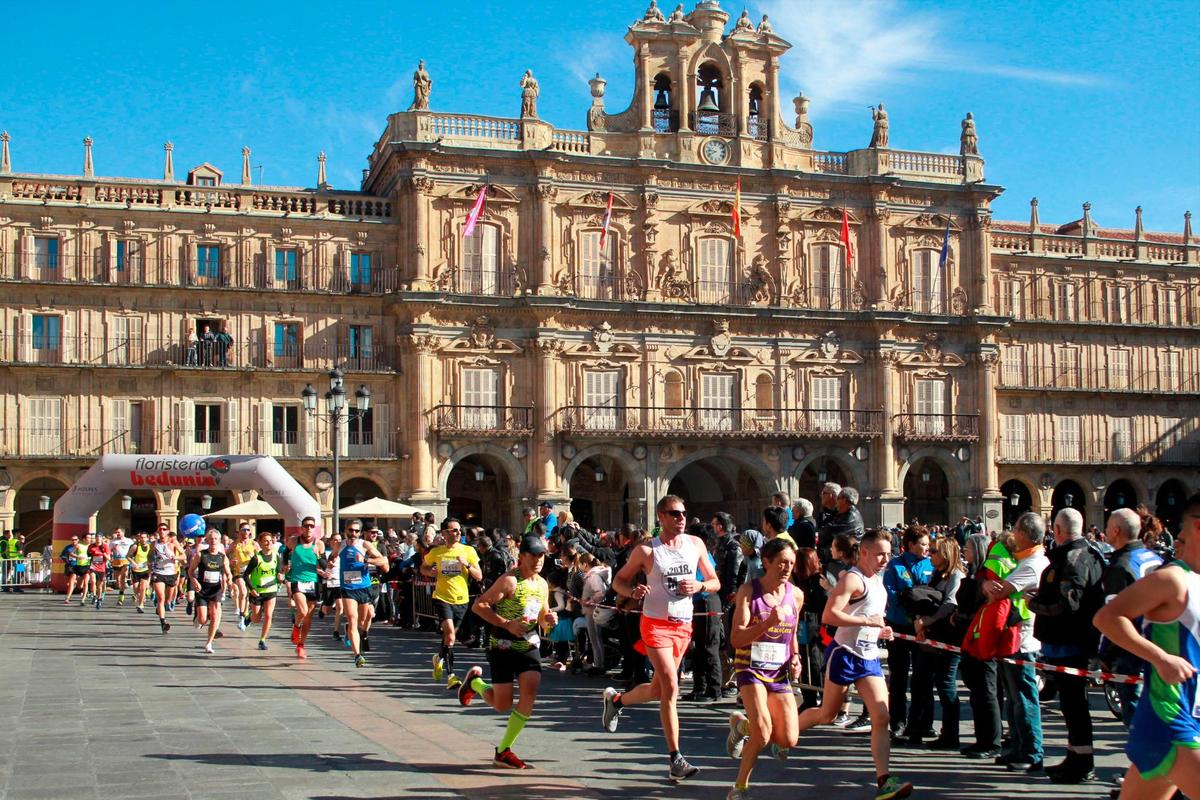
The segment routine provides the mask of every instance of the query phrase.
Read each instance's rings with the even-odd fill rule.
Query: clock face
[[[728,146],[723,140],[717,139],[709,139],[703,144],[702,153],[706,161],[712,164],[723,164],[727,160],[729,153]]]

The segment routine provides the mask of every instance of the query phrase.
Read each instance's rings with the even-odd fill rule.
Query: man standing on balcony
[[[219,366],[224,367],[229,367],[229,350],[233,343],[233,339],[226,329],[226,324],[222,321],[220,330],[215,337],[215,344]]]

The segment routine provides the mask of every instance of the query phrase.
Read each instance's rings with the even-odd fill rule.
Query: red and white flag
[[[738,177],[736,182],[735,197],[732,208],[732,218],[733,230],[735,238],[741,240],[741,228],[740,219],[741,215],[740,202],[741,187],[740,182],[740,177]]]
[[[847,265],[853,260],[853,251],[850,239],[850,233],[848,217],[848,212],[844,207],[843,212],[843,217],[840,238],[846,249]]]
[[[476,200],[469,213],[466,224],[463,230],[463,237],[466,238],[471,236],[482,213],[486,204],[486,198],[488,186],[485,183],[480,190]]]
[[[610,227],[614,195],[611,190],[608,195],[606,210],[600,235],[600,247],[603,252],[608,232]]]

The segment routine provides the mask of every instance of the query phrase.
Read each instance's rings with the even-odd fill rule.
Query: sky
[[[409,107],[412,70],[423,57],[433,80],[433,110],[515,117],[520,109],[520,76],[531,68],[540,83],[539,115],[560,128],[583,130],[590,97],[587,79],[598,71],[607,79],[606,108],[611,114],[626,108],[632,93],[634,54],[623,38],[628,26],[643,15],[648,0],[567,3],[445,0],[430,4],[346,2],[232,3],[20,3],[6,9],[7,31],[47,31],[37,48],[9,56],[0,72],[0,128],[10,132],[14,172],[80,174],[84,135],[93,137],[96,175],[161,178],[164,141],[173,140],[176,175],[207,160],[238,182],[243,145],[252,148],[253,179],[269,185],[315,186],[318,151],[327,152],[329,179],[335,188],[357,189],[368,153],[384,128],[387,114]],[[1200,4],[1193,0],[1094,0],[1085,4],[1038,1],[770,0],[747,6],[755,23],[767,13],[776,32],[794,45],[781,61],[784,119],[793,122],[791,98],[801,90],[812,99],[810,114],[818,149],[841,151],[866,147],[872,130],[868,106],[883,102],[889,113],[891,146],[901,149],[957,153],[961,117],[973,111],[988,181],[1006,188],[994,206],[996,219],[1027,221],[1030,197],[1038,196],[1042,222],[1065,223],[1080,217],[1086,200],[1099,226],[1129,228],[1141,204],[1148,230],[1181,231],[1185,209],[1200,212]],[[725,0],[731,28],[742,7]]]

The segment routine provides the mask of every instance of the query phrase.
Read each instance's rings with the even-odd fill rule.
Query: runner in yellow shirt
[[[434,606],[439,616],[442,633],[442,646],[433,659],[433,679],[439,682],[448,671],[447,688],[456,688],[460,682],[454,673],[453,649],[457,630],[467,611],[469,600],[468,576],[477,581],[482,579],[478,555],[474,548],[461,543],[461,524],[457,519],[448,518],[442,531],[444,545],[433,548],[425,556],[421,570],[422,574],[437,579],[433,595]]]

